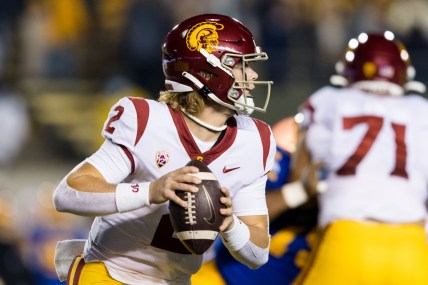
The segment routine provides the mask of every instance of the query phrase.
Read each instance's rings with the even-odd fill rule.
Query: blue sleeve
[[[274,164],[271,171],[269,173],[267,182],[266,186],[268,192],[274,190],[281,188],[284,184],[288,182],[290,171],[290,166],[291,156],[288,152],[277,146],[276,151],[275,157]]]
[[[231,285],[258,285],[262,284],[277,285],[287,285],[292,284],[295,279],[300,272],[300,268],[297,264],[298,253],[302,254],[302,251],[309,252],[309,246],[305,234],[296,234],[291,240],[287,239],[284,243],[285,250],[283,255],[274,254],[276,255],[270,254],[268,263],[256,270],[251,269],[237,261],[231,256],[225,246],[219,244],[216,249],[216,261],[217,267],[226,284]],[[289,232],[287,236],[292,235]]]

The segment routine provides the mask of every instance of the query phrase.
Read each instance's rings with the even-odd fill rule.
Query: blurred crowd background
[[[416,80],[428,83],[428,0],[179,0],[1,0],[0,5],[0,284],[59,284],[53,266],[53,252],[57,240],[86,236],[91,220],[58,213],[52,208],[52,192],[59,180],[78,162],[96,150],[102,141],[100,131],[110,106],[120,97],[129,95],[156,98],[163,85],[160,46],[167,32],[181,20],[198,13],[221,13],[238,18],[253,31],[257,42],[271,57],[259,77],[275,80],[268,113],[256,116],[271,124],[294,113],[301,102],[315,90],[328,83],[328,79],[334,72],[334,65],[341,56],[347,41],[361,32],[392,30],[409,49],[416,71]]]

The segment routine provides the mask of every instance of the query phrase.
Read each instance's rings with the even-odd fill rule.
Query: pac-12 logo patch
[[[208,53],[212,53],[212,51],[217,49],[219,43],[218,39],[219,37],[217,31],[223,29],[224,27],[223,25],[216,22],[206,21],[208,22],[202,22],[197,24],[190,28],[186,36],[186,44],[189,50],[194,51],[198,51],[203,47]]]
[[[159,168],[160,168],[167,164],[170,158],[170,154],[166,151],[157,151],[156,154],[156,163],[158,167]]]

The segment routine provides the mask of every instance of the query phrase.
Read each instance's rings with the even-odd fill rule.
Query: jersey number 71
[[[357,166],[361,162],[372,146],[378,135],[383,125],[384,121],[383,117],[373,116],[359,116],[355,117],[343,117],[343,129],[348,130],[359,124],[368,124],[368,129],[354,152],[340,168],[336,172],[337,175],[355,175]],[[404,125],[391,122],[390,127],[392,128],[394,135],[394,140],[396,149],[395,152],[395,165],[390,174],[390,175],[402,177],[408,179],[408,174],[406,170],[407,148],[405,141],[405,134],[406,126]]]

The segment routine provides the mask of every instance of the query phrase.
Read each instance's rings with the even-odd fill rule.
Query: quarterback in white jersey
[[[197,176],[187,174],[197,173],[197,167],[185,166],[190,160],[198,159],[206,163],[217,178],[225,195],[220,200],[226,207],[219,212],[226,217],[219,230],[223,242],[234,257],[251,268],[258,268],[267,262],[269,245],[268,220],[265,193],[267,174],[273,165],[276,146],[270,127],[266,123],[249,117],[253,110],[265,112],[270,91],[270,81],[256,81],[258,75],[247,63],[267,59],[267,55],[256,46],[249,30],[237,20],[221,15],[208,14],[192,17],[177,25],[167,36],[163,45],[163,64],[167,90],[162,92],[158,101],[132,97],[121,98],[111,109],[102,131],[105,141],[99,150],[73,169],[58,186],[54,195],[55,206],[60,211],[83,215],[96,216],[82,253],[68,267],[67,284],[190,284],[190,276],[200,268],[204,256],[191,254],[174,234],[169,215],[169,204],[171,200],[184,207],[188,204],[176,195],[175,191],[197,191],[190,183],[201,183]],[[265,103],[256,107],[253,98],[256,85],[266,86]],[[77,252],[63,243],[57,247],[59,261],[62,253]]]
[[[428,113],[428,101],[420,95],[403,94],[406,88],[423,86],[410,81],[414,74],[407,51],[390,31],[383,34],[362,34],[356,39],[351,40],[343,62],[339,63],[338,69],[346,83],[344,88],[325,87],[314,93],[303,106],[302,111],[305,117],[307,127],[304,144],[313,164],[321,164],[328,170],[327,189],[319,195],[320,208],[319,223],[322,233],[319,244],[313,253],[313,257],[294,284],[345,284],[349,285],[382,284],[428,284],[428,248],[425,237],[424,220],[427,214],[426,208],[428,177],[428,121],[425,117]]]

